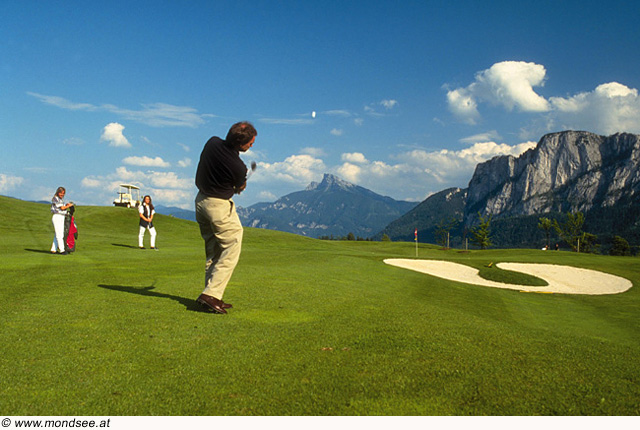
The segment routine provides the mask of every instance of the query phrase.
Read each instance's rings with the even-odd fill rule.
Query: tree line
[[[562,220],[541,217],[537,219],[537,229],[543,232],[545,239],[544,249],[548,250],[568,247],[575,252],[584,253],[600,253],[601,245],[598,241],[597,235],[584,231],[584,227],[586,219],[584,213],[578,211],[574,213],[568,211]],[[462,240],[465,245],[467,241],[481,250],[491,248],[494,244],[494,234],[492,230],[493,215],[482,216],[478,211],[478,221],[476,225],[462,230]],[[459,231],[460,221],[452,217],[443,219],[435,226],[433,233],[436,243],[444,248],[450,248],[454,240],[459,244],[460,237],[453,238],[451,232]],[[608,250],[608,255],[627,256],[638,254],[636,247],[632,248],[627,240],[617,234],[611,238]],[[318,237],[318,239],[325,240],[352,241],[371,241],[375,239],[356,236],[351,232],[344,236],[327,235]],[[382,234],[382,241],[392,241],[387,234]],[[551,240],[553,232],[557,239],[554,247]],[[517,229],[524,228],[522,224],[513,227]],[[528,235],[532,235],[533,231],[529,230]]]
[[[544,249],[548,250],[552,249],[551,240],[551,232],[554,231],[559,239],[554,249],[559,249],[559,243],[570,247],[574,252],[591,253],[599,253],[600,246],[597,235],[584,231],[585,217],[583,213],[579,211],[574,213],[567,212],[565,221],[561,222],[557,220],[544,217],[539,218],[537,228],[543,231],[545,235],[545,245]],[[491,227],[492,215],[482,216],[478,211],[478,224],[469,230],[470,235],[469,240],[480,249],[487,249],[493,245]],[[609,255],[626,256],[632,255],[632,250],[627,240],[617,235],[612,238],[609,250]],[[438,244],[444,246],[444,238],[456,226],[457,220],[443,220],[438,226],[435,233],[437,238]]]

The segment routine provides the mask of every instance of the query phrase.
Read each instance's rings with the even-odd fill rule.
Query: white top
[[[143,203],[144,204],[139,205],[138,210],[139,208],[139,213],[145,215],[145,217],[149,218],[153,215],[155,214],[155,210],[153,208],[149,214],[149,208],[147,204]],[[146,211],[146,215],[145,213]]]

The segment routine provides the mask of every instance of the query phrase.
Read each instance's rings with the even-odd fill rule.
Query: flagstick
[[[415,229],[415,238],[416,254],[416,259],[418,256],[418,242],[417,229]]]

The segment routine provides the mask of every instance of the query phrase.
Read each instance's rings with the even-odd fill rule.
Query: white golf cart
[[[134,185],[126,184],[120,184],[120,189],[118,192],[118,196],[113,202],[115,206],[120,206],[129,208],[132,207],[138,207],[141,203],[140,188]]]

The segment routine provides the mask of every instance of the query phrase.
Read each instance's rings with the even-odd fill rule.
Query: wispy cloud
[[[64,139],[63,142],[65,145],[78,146],[83,145],[84,143],[84,141],[80,138],[72,137],[70,138]]]
[[[183,159],[178,161],[178,166],[184,168],[191,166],[192,160],[189,158],[185,158]]]
[[[398,101],[391,99],[383,100],[379,102],[369,104],[364,107],[365,113],[371,116],[375,116],[379,117],[388,116],[389,112],[398,106]]]
[[[81,103],[73,102],[58,96],[43,95],[38,93],[30,92],[26,93],[44,103],[63,109],[77,111],[87,111],[91,112],[104,111],[118,115],[124,119],[135,121],[154,127],[166,127],[170,126],[183,127],[196,127],[205,123],[205,118],[212,117],[216,115],[208,114],[200,114],[195,108],[183,106],[179,106],[163,103],[141,104],[142,108],[137,110],[133,109],[125,109],[112,104],[107,104],[95,105],[87,103]]]
[[[10,191],[21,185],[24,181],[24,178],[18,176],[14,176],[0,173],[0,192],[5,193]]]
[[[313,123],[313,119],[307,118],[261,118],[257,121],[267,124],[284,125],[307,125]]]
[[[380,102],[380,106],[381,105],[388,110],[392,109],[398,105],[398,102],[395,100],[383,100]]]
[[[355,114],[347,110],[343,110],[337,109],[339,110],[328,110],[320,112],[321,115],[328,116],[347,117],[351,117]]]
[[[486,142],[493,141],[501,139],[499,134],[495,129],[490,131],[486,132],[459,139],[459,142],[464,143],[471,143],[471,144],[479,142]]]
[[[27,92],[27,94],[36,98],[40,100],[41,102],[64,109],[71,110],[77,110],[94,111],[99,108],[91,104],[85,103],[75,103],[61,97],[56,96],[44,95],[32,92]]]
[[[321,157],[326,155],[324,148],[312,147],[301,148],[300,153],[303,154],[310,155],[314,157]]]

